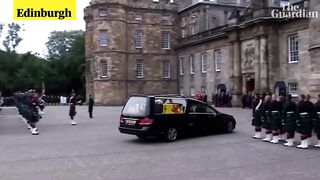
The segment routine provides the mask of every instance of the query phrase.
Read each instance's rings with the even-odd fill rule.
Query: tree
[[[70,49],[73,43],[78,36],[83,34],[83,31],[79,30],[74,30],[72,31],[55,31],[51,32],[50,37],[49,35],[49,40],[46,44],[48,51],[49,56],[47,57],[50,59],[57,59],[61,58],[66,55],[66,54]]]
[[[21,29],[20,25],[16,23],[10,23],[12,24],[8,24],[8,33],[4,41],[3,40],[3,44],[7,52],[11,52],[11,51],[15,52],[16,47],[17,47],[22,40],[23,39],[19,36],[19,32]]]
[[[3,24],[0,24],[0,38],[2,33],[3,28]]]

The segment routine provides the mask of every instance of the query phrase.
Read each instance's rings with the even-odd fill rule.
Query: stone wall
[[[223,40],[212,42],[205,44],[200,44],[196,46],[189,47],[179,50],[178,57],[184,57],[184,75],[179,75],[179,90],[183,89],[183,94],[187,96],[191,96],[191,89],[193,88],[195,92],[201,91],[204,87],[207,94],[211,95],[212,93],[217,91],[218,84],[225,84],[227,87],[227,91],[232,90],[232,84],[230,80],[230,72],[231,61],[229,58],[229,54],[230,48],[228,42]],[[221,50],[223,62],[221,71],[216,71],[215,56],[214,54],[215,50]],[[207,72],[202,74],[201,70],[201,53],[207,53]],[[191,54],[194,58],[195,64],[195,73],[190,75],[190,58]]]

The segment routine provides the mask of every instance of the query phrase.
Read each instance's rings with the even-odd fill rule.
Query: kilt
[[[279,112],[274,112],[274,110],[271,114],[271,129],[274,130],[279,130],[281,127],[281,116]]]
[[[265,112],[265,114],[261,116],[262,126],[264,129],[271,129],[271,118],[269,112]]]
[[[251,125],[257,127],[261,127],[262,125],[262,116],[259,112],[255,112],[253,115],[253,117]]]
[[[297,127],[296,131],[301,134],[311,134],[312,130],[312,120],[310,116],[306,113],[300,113],[300,117],[298,119],[297,123]]]
[[[69,116],[74,117],[76,115],[76,111],[75,106],[74,104],[70,104],[69,112]]]
[[[320,112],[317,112],[316,116],[314,120],[314,132],[316,133],[320,133]]]
[[[35,123],[39,122],[39,118],[38,109],[34,109],[36,110],[32,110],[31,113],[30,119],[28,119],[31,123]]]
[[[283,120],[282,121],[282,126],[283,124],[282,128],[284,132],[293,132],[295,131],[296,121],[295,115],[294,112],[287,112]]]

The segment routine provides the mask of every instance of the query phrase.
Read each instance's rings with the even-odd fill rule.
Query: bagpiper
[[[252,111],[253,116],[252,121],[252,126],[256,127],[255,128],[255,134],[252,138],[259,139],[261,138],[261,134],[262,128],[261,129],[262,123],[262,113],[263,107],[262,109],[263,104],[263,100],[262,102],[263,97],[261,97],[257,94],[255,94],[253,102],[253,113]]]
[[[273,138],[270,142],[275,144],[279,143],[280,138],[279,136],[281,125],[281,119],[282,113],[281,115],[282,110],[282,106],[280,102],[277,99],[277,95],[273,94],[275,95],[272,95],[271,110],[271,127],[273,134]]]
[[[266,136],[263,140],[263,141],[270,142],[272,140],[272,136],[271,121],[271,96],[269,95],[268,94],[265,98],[265,102],[263,104],[263,115],[261,116],[262,124],[262,129],[263,127],[266,131]]]
[[[303,93],[301,96],[300,94],[300,100],[298,104],[298,110],[299,116],[297,122],[297,127],[296,131],[301,134],[301,144],[297,146],[298,148],[307,149],[309,144],[308,139],[311,135],[312,131],[312,117],[313,107],[311,107],[309,103],[306,102],[306,97]]]
[[[30,132],[31,130],[32,135],[38,135],[39,133],[37,128],[36,127],[36,123],[39,122],[40,117],[39,116],[39,98],[37,94],[35,93],[34,92],[31,96],[31,100],[28,105],[29,108],[31,112],[31,117],[29,117],[28,122],[29,123],[31,127]]]
[[[282,129],[287,135],[287,142],[283,145],[291,147],[293,146],[296,124],[297,111],[297,107],[296,103],[292,101],[292,96],[290,95],[288,95],[285,103],[283,109]]]
[[[318,144],[315,145],[315,147],[320,148],[320,93],[318,96],[318,99],[314,107],[315,112],[314,125],[314,132],[316,133],[318,141]]]
[[[71,121],[71,125],[77,125],[77,124],[74,119],[74,117],[76,114],[76,108],[77,100],[76,102],[75,92],[72,90],[71,96],[69,100],[69,114]]]

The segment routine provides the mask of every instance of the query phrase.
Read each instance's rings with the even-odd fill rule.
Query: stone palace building
[[[91,0],[90,6],[86,7],[84,18],[86,22],[86,85],[87,95],[92,94],[97,104],[112,105],[122,105],[130,94],[158,94],[177,93],[187,96],[192,96],[199,91],[205,91],[209,96],[213,93],[224,91],[233,94],[233,102],[240,103],[241,94],[249,91],[262,92],[273,92],[279,94],[291,94],[295,96],[302,93],[308,93],[315,98],[320,91],[320,18],[294,18],[276,18],[274,13],[284,11],[283,5],[292,4],[287,7],[297,7],[308,12],[320,12],[320,0],[314,0]],[[286,11],[298,11],[293,8]]]

